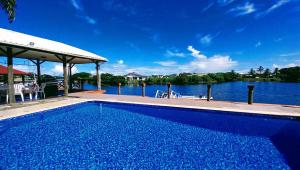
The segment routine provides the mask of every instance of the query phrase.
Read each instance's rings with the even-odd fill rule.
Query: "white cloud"
[[[162,66],[168,67],[172,66],[176,66],[177,64],[177,62],[173,61],[155,61],[157,62],[153,62]]]
[[[82,16],[83,19],[88,23],[93,25],[97,23],[96,20],[90,17],[85,15],[86,16]]]
[[[220,5],[224,6],[229,5],[231,3],[235,1],[233,0],[219,0],[217,1]]]
[[[93,25],[97,23],[95,19],[91,17],[86,14],[80,0],[72,0],[70,1],[72,6],[76,9],[78,14],[77,15],[78,17],[82,19],[89,24],[92,24]]]
[[[300,58],[300,52],[291,52],[293,53],[288,53],[280,54],[280,57],[286,57],[299,56]]]
[[[192,56],[200,59],[204,59],[207,57],[203,55],[203,53],[202,55],[200,51],[196,49],[191,46],[188,46],[187,50],[190,51]]]
[[[255,47],[260,47],[262,44],[259,40],[255,45]]]
[[[166,50],[165,56],[170,57],[185,57],[185,54],[181,52],[178,52],[178,50],[173,51],[169,50]]]
[[[298,63],[288,63],[290,64],[283,65],[273,64],[272,67],[275,68],[286,68],[300,66],[300,63],[296,64]]]
[[[153,62],[161,66],[137,67],[130,67],[124,63],[126,62],[120,62],[120,60],[113,64],[104,64],[101,71],[111,73],[117,75],[122,75],[126,74],[130,72],[136,72],[140,74],[147,75],[158,74],[163,75],[176,73],[187,72],[195,72],[202,73],[217,72],[230,71],[233,67],[237,65],[237,62],[232,60],[229,55],[213,55],[212,57],[208,57],[204,55],[198,50],[192,46],[188,46],[187,49],[190,53],[184,55],[192,57],[190,61],[185,63],[179,63],[175,61],[159,61]]]
[[[117,63],[120,64],[124,64],[124,61],[122,60],[118,60]]]
[[[79,11],[83,10],[83,9],[81,5],[81,1],[79,0],[71,0],[71,3],[73,7],[77,10],[81,10]]]
[[[55,75],[59,75],[59,76],[63,75],[63,65],[61,63],[57,63],[56,65],[55,63],[52,69],[49,70],[51,71],[46,72],[46,74]],[[79,69],[75,66],[73,66],[72,69],[72,74],[78,73],[79,71]],[[67,70],[68,72],[68,69]]]
[[[196,37],[198,38],[200,43],[203,45],[207,46],[211,44],[212,40],[214,37],[213,37],[209,34],[202,36],[200,36],[199,33]]]
[[[257,17],[259,17],[267,15],[271,12],[280,7],[290,2],[290,0],[280,0],[278,1],[265,11],[258,14]]]
[[[205,7],[202,9],[202,12],[205,12],[209,9],[215,4],[211,2],[212,3],[210,3]]]
[[[19,70],[25,72],[36,72],[36,66],[21,65],[14,65],[14,67],[13,65],[14,69]]]
[[[252,13],[256,11],[256,9],[253,3],[247,2],[243,5],[242,6],[238,6],[229,10],[229,12],[237,13],[236,14],[236,16],[247,15]]]
[[[182,69],[187,71],[190,72],[214,72],[229,71],[233,66],[237,65],[237,62],[232,60],[230,57],[231,56],[224,55],[226,56],[220,55],[215,55],[209,58],[202,54],[201,54],[199,50],[197,50],[191,46],[190,45],[187,49],[193,53],[190,54],[196,58],[188,64],[183,66],[182,65]]]

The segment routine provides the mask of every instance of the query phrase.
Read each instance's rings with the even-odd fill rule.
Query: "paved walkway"
[[[300,106],[281,105],[267,104],[257,104],[249,105],[246,103],[233,102],[213,101],[208,102],[202,100],[180,99],[159,99],[147,97],[134,96],[120,95],[121,96],[115,95],[80,92],[76,93],[72,93],[67,97],[61,97],[50,99],[45,100],[22,103],[17,104],[13,106],[5,106],[0,107],[0,120],[28,114],[32,113],[69,105],[92,100],[105,101],[127,103],[154,105],[168,106],[188,108],[205,109],[214,110],[218,110],[236,112],[243,112],[259,114],[264,114],[282,116],[289,116],[296,117],[300,119]]]

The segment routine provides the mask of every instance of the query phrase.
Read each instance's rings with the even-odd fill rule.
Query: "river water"
[[[296,105],[300,105],[300,83],[292,83],[270,82],[230,82],[226,83],[212,84],[212,95],[215,100],[226,101],[247,102],[248,84],[255,84],[254,95],[254,102],[261,103],[283,104]],[[207,86],[202,84],[200,85],[172,85],[172,90],[176,91],[182,95],[193,95],[197,96],[202,95],[206,95]],[[121,94],[128,95],[141,95],[142,90],[141,86],[121,86]],[[154,97],[157,90],[167,91],[167,85],[150,85],[146,87],[146,96]],[[103,86],[102,89],[106,90],[106,94],[117,94],[117,86]],[[92,90],[97,88],[94,86],[89,84],[85,84],[84,89],[88,90]]]

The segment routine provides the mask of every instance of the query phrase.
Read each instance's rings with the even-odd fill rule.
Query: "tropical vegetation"
[[[177,75],[175,74],[164,76],[153,75],[148,77],[144,82],[149,85],[158,84],[166,84],[170,81],[172,84],[183,85],[195,84],[210,83],[217,83],[237,81],[261,81],[296,82],[300,82],[300,67],[296,67],[286,68],[281,69],[275,68],[273,72],[267,68],[260,67],[256,69],[251,68],[247,74],[242,74],[238,73],[233,70],[229,72],[221,73],[198,74],[194,73],[181,73]],[[126,80],[124,76],[117,76],[109,73],[105,73],[101,75],[101,81],[103,85],[117,85],[119,81],[123,85],[127,84]],[[96,84],[96,77],[88,73],[83,72],[72,75],[72,80],[77,80],[86,81],[93,84]]]
[[[5,11],[7,13],[9,22],[12,23],[15,19],[15,12],[16,4],[16,0],[0,0],[0,5],[1,9]]]

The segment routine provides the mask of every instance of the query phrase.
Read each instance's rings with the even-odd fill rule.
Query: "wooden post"
[[[145,89],[146,83],[144,81],[142,84],[142,97],[145,97]]]
[[[64,85],[64,96],[68,96],[68,80],[67,67],[67,63],[65,55],[63,58],[63,68],[64,82],[63,81]]]
[[[248,85],[248,104],[253,104],[253,97],[254,87],[256,86],[252,85]]]
[[[72,67],[73,67],[71,63],[69,63],[69,89],[71,92],[72,88]]]
[[[16,102],[15,98],[14,89],[14,83],[13,66],[13,52],[12,48],[7,48],[7,63],[8,67],[7,65],[8,73],[8,90],[9,104],[15,103]]]
[[[100,65],[98,61],[96,63],[96,73],[97,87],[98,90],[101,90],[101,75],[99,71],[100,69]]]
[[[22,77],[22,83],[24,86],[25,82],[25,75],[20,76]]]
[[[207,87],[207,101],[210,101],[211,95],[211,84],[208,84]]]
[[[40,87],[41,85],[41,74],[40,65],[41,63],[39,59],[38,58],[36,63],[37,69],[37,83]]]
[[[119,81],[118,86],[118,95],[121,95],[121,83]]]
[[[170,81],[167,85],[168,89],[168,99],[170,99],[171,93],[171,84]]]
[[[82,82],[84,82],[79,76],[78,81],[79,79],[80,89],[83,90],[84,83]]]

